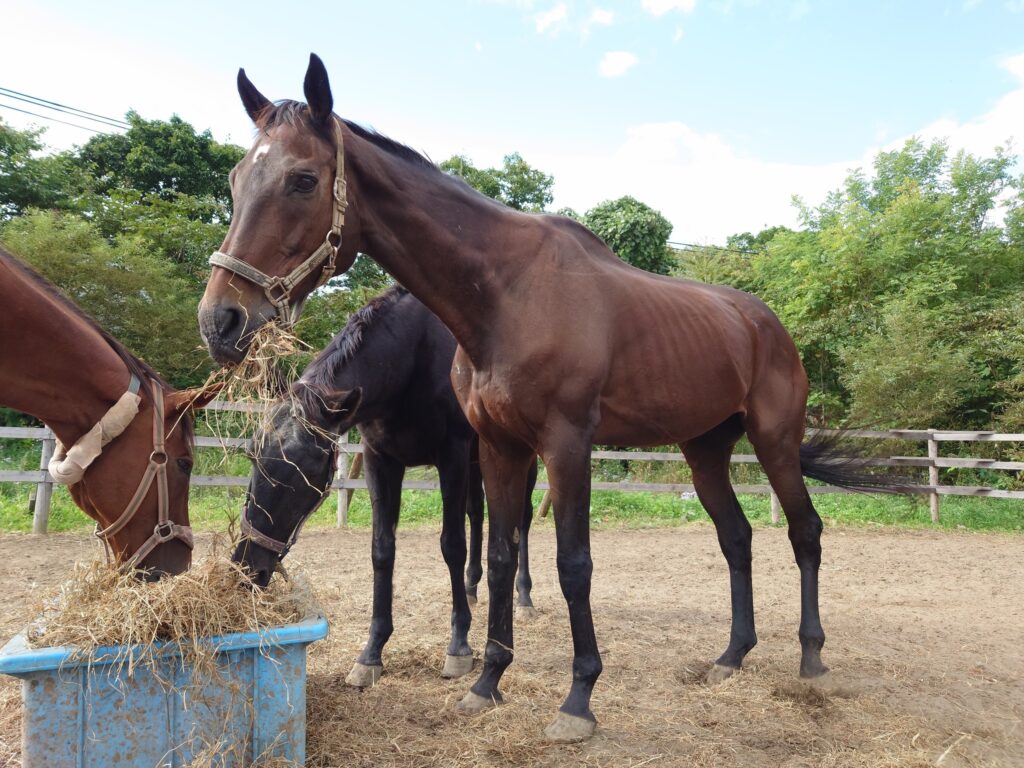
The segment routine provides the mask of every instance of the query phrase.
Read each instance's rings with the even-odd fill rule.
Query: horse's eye
[[[316,177],[309,175],[299,175],[294,182],[294,188],[300,192],[312,192],[317,183]]]
[[[182,472],[187,475],[191,473],[193,467],[193,463],[188,459],[182,458],[177,459],[177,463]]]

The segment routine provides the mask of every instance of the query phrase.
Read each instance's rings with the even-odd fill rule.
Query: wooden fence
[[[927,456],[895,456],[871,461],[874,465],[892,467],[915,467],[927,470],[927,482],[914,487],[915,492],[929,495],[932,522],[939,522],[940,497],[944,495],[975,496],[1010,499],[1024,499],[1024,491],[1012,491],[986,487],[939,484],[939,469],[961,468],[1024,472],[1024,461],[1008,461],[980,458],[946,457],[939,456],[939,445],[944,442],[1024,442],[1024,433],[1000,433],[979,431],[903,430],[873,431],[856,430],[848,434],[861,438],[877,440],[901,440],[927,443]],[[31,502],[33,515],[33,533],[45,533],[50,510],[53,482],[46,468],[54,449],[54,434],[46,427],[0,428],[0,439],[31,439],[41,442],[39,470],[0,470],[0,482],[36,484]],[[338,491],[336,520],[339,526],[347,524],[348,507],[353,491],[367,488],[365,481],[359,477],[362,447],[359,443],[349,443],[347,435],[340,439],[337,473],[332,487]],[[614,482],[594,481],[591,489],[636,492],[693,493],[694,485],[685,483]],[[680,462],[685,460],[680,452],[654,452],[597,450],[592,453],[592,459],[652,462]],[[249,476],[221,475],[193,475],[192,485],[198,487],[247,487]],[[770,494],[773,523],[779,520],[779,503],[768,484],[735,484],[734,489],[739,494]],[[241,449],[248,441],[244,438],[200,437],[196,439],[196,448]],[[436,480],[415,480],[405,479],[403,489],[430,490],[440,488]],[[808,486],[811,493],[849,493],[838,486]],[[212,403],[209,407],[215,410],[250,410],[246,407],[230,403]],[[753,455],[733,455],[731,461],[736,464],[758,463]],[[547,491],[548,485],[541,481],[536,488]]]

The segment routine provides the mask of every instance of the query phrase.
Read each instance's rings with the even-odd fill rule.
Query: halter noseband
[[[334,202],[331,228],[322,244],[304,261],[285,276],[270,276],[251,265],[222,251],[213,252],[209,260],[210,265],[228,270],[263,288],[268,301],[274,306],[278,317],[288,326],[294,325],[302,302],[295,306],[291,306],[291,296],[296,287],[301,283],[323,263],[322,271],[313,290],[324,285],[334,273],[337,254],[341,244],[345,210],[347,206],[347,194],[344,164],[343,133],[340,120],[333,118],[337,146],[336,155],[336,173],[332,191]]]
[[[320,507],[330,494],[331,484],[329,481],[319,500],[300,520],[286,541],[279,541],[261,532],[254,527],[248,517],[248,504],[243,508],[240,523],[240,531],[242,540],[247,540],[276,554],[278,563],[282,561],[295,543],[304,524]]]
[[[150,454],[148,465],[134,495],[118,519],[106,528],[100,529],[98,522],[94,535],[103,542],[109,560],[110,552],[110,539],[127,525],[139,510],[155,480],[157,485],[158,501],[158,520],[150,536],[124,565],[128,568],[133,568],[161,544],[174,539],[181,540],[189,549],[193,549],[193,535],[190,527],[178,525],[169,519],[169,497],[167,477],[167,456],[165,448],[163,395],[161,386],[155,381],[151,381],[154,411],[153,426],[153,449]],[[75,466],[76,472],[61,471],[62,464],[66,464],[67,454],[75,455],[75,449],[82,440],[66,451],[59,443],[50,467],[50,474],[69,485],[81,480],[88,466]],[[98,455],[100,449],[121,434],[138,412],[138,391],[141,385],[139,380],[133,373],[126,395],[134,395],[134,411],[130,418],[120,420],[116,434],[105,434],[99,446],[89,458],[89,463]],[[123,410],[124,395],[118,402],[87,435],[91,435],[100,426],[100,433],[108,417],[118,409]]]

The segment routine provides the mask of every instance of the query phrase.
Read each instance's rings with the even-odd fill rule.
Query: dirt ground
[[[548,520],[532,536],[537,619],[516,625],[516,660],[504,679],[505,706],[473,718],[451,710],[474,677],[449,682],[439,677],[449,627],[449,589],[434,530],[399,531],[394,635],[385,652],[385,677],[366,692],[347,688],[343,681],[366,636],[371,605],[370,535],[365,531],[309,530],[290,556],[317,580],[331,625],[330,638],[310,647],[308,766],[584,765],[593,766],[1024,766],[1024,599],[1024,541],[1021,537],[920,531],[828,529],[825,536],[821,604],[833,683],[823,691],[798,682],[798,575],[784,529],[756,530],[754,573],[759,642],[742,673],[715,687],[705,686],[702,676],[728,640],[728,575],[711,527],[703,525],[639,530],[601,530],[592,534],[595,569],[593,604],[604,669],[592,701],[600,727],[586,745],[548,746],[540,736],[568,689],[572,641],[554,567],[554,537]],[[9,637],[24,623],[36,590],[62,580],[72,559],[91,557],[95,546],[85,535],[0,536],[0,637]],[[15,681],[0,681],[0,763],[19,764],[19,687]],[[477,609],[470,640],[479,655],[485,639],[485,612]]]

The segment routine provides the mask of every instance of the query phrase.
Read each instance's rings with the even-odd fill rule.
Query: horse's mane
[[[293,125],[300,121],[334,146],[335,140],[333,133],[324,126],[309,118],[309,108],[305,103],[292,100],[282,100],[266,106],[258,116],[257,128],[263,132],[279,125]],[[375,131],[343,118],[338,118],[355,134],[387,152],[419,166],[441,172],[430,159],[408,146]]]
[[[323,406],[323,397],[334,389],[334,382],[344,367],[361,347],[365,330],[409,293],[402,285],[395,285],[352,314],[345,326],[307,368],[302,375],[301,382],[293,386],[293,392],[300,402],[306,415],[319,413]]]
[[[141,381],[140,394],[151,401],[152,395],[150,388],[145,384],[149,380],[156,381],[166,393],[172,389],[152,367],[129,351],[124,345],[105,330],[89,315],[66,296],[52,283],[25,263],[4,249],[0,247],[0,259],[47,295],[69,314],[81,320],[103,340],[125,364],[129,371]],[[193,440],[193,426],[191,417],[185,417],[182,421],[185,436],[190,444]]]

